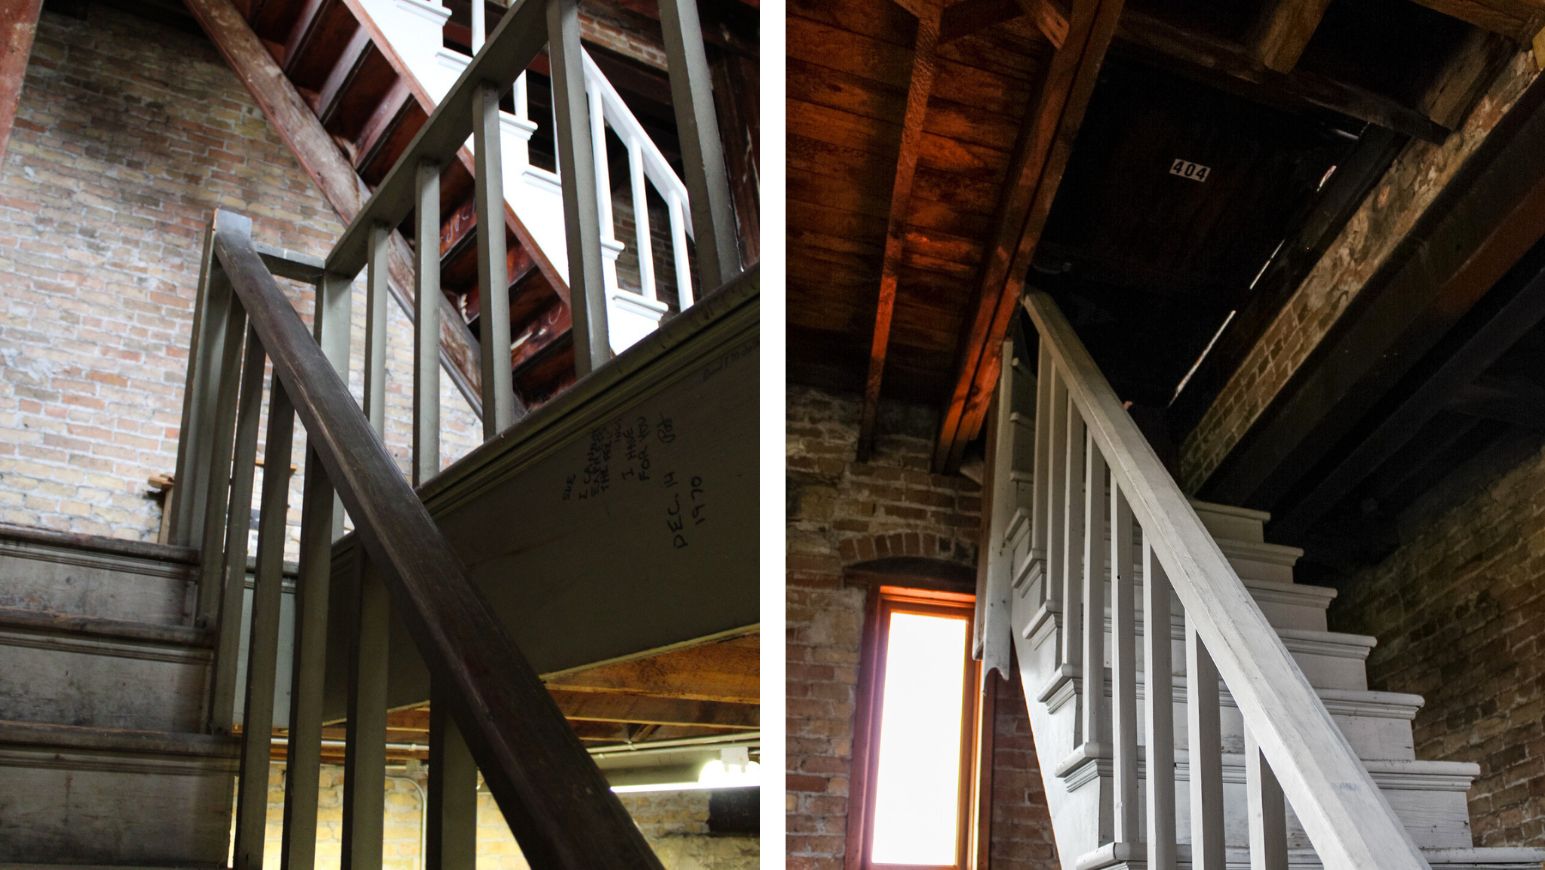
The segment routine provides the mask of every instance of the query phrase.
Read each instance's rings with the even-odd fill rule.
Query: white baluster
[[[673,197],[668,200],[668,205],[673,245],[673,255],[677,279],[677,290],[680,309],[684,310],[692,304],[693,299],[691,274],[683,204],[679,197]]]
[[[603,278],[608,304],[620,287],[616,264],[622,249],[621,243],[616,240],[606,135],[605,109],[598,81],[592,78],[585,83],[593,157],[595,166],[597,209],[602,249]],[[616,348],[620,344],[613,335],[612,344]]]
[[[639,266],[640,293],[648,299],[657,299],[657,293],[650,232],[650,224],[643,158],[639,141],[631,137],[628,142],[629,169],[636,235],[636,248]]]
[[[478,54],[485,43],[486,33],[486,11],[484,0],[472,0],[471,7],[471,47],[474,55]]]
[[[1106,484],[1106,467],[1104,458],[1094,444],[1092,434],[1085,428],[1083,449],[1085,464],[1082,486],[1084,492],[1083,515],[1082,591],[1083,669],[1084,680],[1082,693],[1083,737],[1086,744],[1108,745],[1109,723],[1104,703],[1105,589],[1105,522],[1109,515],[1108,505],[1103,497]]]
[[[512,95],[514,107],[514,115],[520,120],[529,122],[529,99],[526,75],[523,71],[516,79],[512,88]]]

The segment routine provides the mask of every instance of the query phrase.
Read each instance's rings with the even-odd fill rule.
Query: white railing
[[[1427,863],[1215,540],[1132,420],[1051,297],[1031,292],[1023,302],[1040,336],[1035,398],[1033,478],[1013,481],[1030,499],[1028,535],[1020,523],[1022,567],[997,580],[1045,617],[1024,630],[1026,640],[1060,617],[1060,629],[1044,651],[1053,681],[1040,698],[1078,698],[1070,724],[1072,754],[1042,762],[1064,774],[1085,767],[1101,780],[1086,831],[1063,866],[1098,866],[1135,859],[1152,868],[1175,868],[1183,844],[1177,833],[1177,755],[1187,780],[1190,867],[1224,868],[1226,814],[1224,799],[1220,690],[1227,689],[1243,718],[1251,867],[1286,868],[1289,806],[1325,867],[1421,868]],[[1183,607],[1186,746],[1178,753],[1175,745],[1171,637],[1171,591]],[[1009,474],[995,471],[994,486]]]
[[[669,267],[673,273],[679,311],[694,303],[689,240],[694,239],[688,188],[590,55],[583,52],[583,73],[597,186],[597,209],[601,231],[602,273],[607,298],[609,343],[617,353],[653,332],[671,309],[661,298],[648,206],[648,186],[652,186],[666,207],[670,230]],[[529,144],[544,122],[531,118],[527,76],[522,74],[513,85],[513,112],[501,112],[505,201],[527,228],[539,248],[558,273],[567,274],[567,252],[560,175],[532,164]],[[451,12],[438,0],[359,0],[363,8],[424,90],[438,103],[471,61],[473,57],[445,46],[443,32]],[[609,127],[625,147],[629,163],[629,197],[633,210],[639,286],[627,286],[619,279],[617,263],[627,244],[616,238],[605,131]],[[473,49],[481,50],[485,25],[479,3],[473,3]]]

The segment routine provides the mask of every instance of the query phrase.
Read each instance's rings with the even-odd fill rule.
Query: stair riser
[[[1417,845],[1423,848],[1464,848],[1472,845],[1465,790],[1433,787],[1423,776],[1384,775],[1377,778],[1382,793]],[[1225,765],[1224,772],[1225,843],[1230,847],[1248,847],[1248,801],[1242,768]],[[1185,844],[1191,843],[1188,770],[1183,763],[1176,763],[1176,804],[1178,841]],[[1309,848],[1310,844],[1290,807],[1288,814],[1288,840],[1290,848]],[[1076,791],[1113,788],[1113,781],[1107,773],[1077,787]],[[1140,782],[1140,818],[1146,818],[1146,780]]]
[[[185,624],[191,604],[193,571],[192,567],[0,539],[0,606],[162,624]]]
[[[1338,704],[1331,708],[1332,717],[1358,756],[1366,760],[1415,760],[1411,719],[1386,714],[1370,705],[1368,713],[1357,713],[1355,706]],[[1241,753],[1245,750],[1242,716],[1226,692],[1221,697],[1220,723],[1224,752]],[[1185,746],[1188,736],[1184,686],[1175,686],[1173,735],[1177,746]],[[1146,745],[1146,715],[1140,686],[1137,719],[1138,745]],[[1106,709],[1110,711],[1111,693],[1106,686]]]
[[[52,748],[0,747],[0,862],[35,862],[53,864],[111,864],[119,866],[226,866],[235,760],[122,755],[87,751],[60,751]]]
[[[183,731],[201,730],[210,651],[173,645],[0,628],[0,719],[150,730]]]

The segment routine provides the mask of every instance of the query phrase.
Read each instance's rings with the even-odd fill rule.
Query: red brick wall
[[[866,588],[843,580],[846,565],[892,555],[922,556],[969,566],[974,564],[979,525],[980,487],[964,478],[930,474],[931,409],[886,407],[874,458],[865,464],[854,461],[859,409],[856,399],[793,386],[788,393],[787,460],[788,464],[787,721],[787,854],[789,868],[841,868],[844,859],[854,717]],[[1055,851],[1025,706],[1015,679],[999,686],[996,722],[992,862],[995,869],[1055,867]]]
[[[1490,452],[1415,504],[1402,519],[1401,547],[1381,563],[1346,579],[1330,613],[1332,629],[1376,635],[1380,641],[1369,658],[1370,683],[1374,689],[1422,694],[1427,702],[1414,719],[1417,757],[1480,763],[1482,771],[1468,797],[1476,845],[1521,846],[1545,843],[1545,444],[1516,442]]]

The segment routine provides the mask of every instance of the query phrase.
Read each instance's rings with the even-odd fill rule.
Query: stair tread
[[[1418,847],[1430,866],[1456,868],[1502,868],[1522,870],[1538,870],[1539,864],[1545,860],[1545,849],[1522,847],[1476,847],[1462,848]],[[1112,862],[1114,851],[1135,851],[1140,855],[1144,844],[1136,843],[1129,846],[1105,845],[1081,857],[1076,863],[1077,868],[1126,867],[1128,862]],[[1312,849],[1290,848],[1287,854],[1289,867],[1319,867],[1319,858]],[[1229,846],[1224,849],[1227,866],[1249,866],[1250,849],[1238,846]],[[1190,866],[1191,844],[1178,842],[1175,847],[1177,865]],[[1128,859],[1134,866],[1139,859]]]
[[[181,732],[159,731],[45,723],[0,719],[0,745],[22,745],[64,749],[73,749],[222,758],[235,758],[239,752],[239,738],[232,736]]]
[[[212,648],[214,643],[213,633],[207,629],[184,625],[159,624],[39,610],[0,607],[0,627],[42,632],[51,632],[91,636],[97,638],[205,648]]]
[[[198,565],[197,549],[165,544],[118,539],[88,534],[62,532],[48,529],[4,523],[0,523],[0,540],[12,540],[58,547],[88,550],[113,555],[189,565]]]

